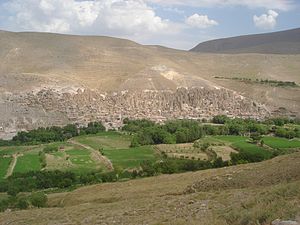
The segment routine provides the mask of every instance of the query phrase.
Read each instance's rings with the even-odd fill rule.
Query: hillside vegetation
[[[146,212],[150,211],[150,215],[155,216],[158,224],[165,224],[175,216],[179,224],[200,224],[239,224],[246,220],[248,225],[258,220],[261,225],[275,218],[277,214],[282,218],[296,218],[298,209],[299,163],[299,121],[286,118],[276,118],[260,121],[249,119],[230,118],[223,115],[213,117],[212,121],[173,120],[163,124],[158,124],[148,120],[134,120],[124,119],[125,125],[121,131],[105,131],[101,122],[91,122],[86,127],[71,125],[60,127],[39,128],[28,132],[19,132],[11,141],[0,141],[0,156],[0,212],[4,212],[0,217],[4,216],[4,221],[9,221],[12,217],[6,218],[8,211],[12,210],[11,215],[25,215],[21,224],[28,224],[30,220],[28,214],[37,212],[37,208],[49,207],[47,213],[56,213],[57,207],[64,209],[58,213],[68,213],[69,208],[85,212],[83,205],[89,204],[93,212],[102,209],[106,219],[100,223],[98,217],[89,218],[91,214],[72,216],[72,220],[88,219],[93,224],[111,223],[116,219],[120,224],[130,215],[137,218],[133,222],[126,219],[124,224],[140,224],[150,220]],[[135,212],[121,210],[126,198],[132,205],[126,208]],[[235,191],[242,195],[249,194],[242,202],[234,195]],[[160,204],[163,202],[168,204],[156,207],[152,212],[148,207]],[[276,208],[274,204],[285,204],[283,211]],[[233,201],[228,209],[223,201]],[[46,217],[41,220],[41,224],[48,222]],[[63,223],[59,215],[56,223]],[[284,195],[286,190],[291,190],[288,195]],[[262,201],[257,200],[263,195]],[[296,202],[289,199],[295,198]],[[273,199],[270,204],[269,198]],[[14,211],[27,210],[23,212]],[[122,216],[118,217],[120,211]],[[108,214],[113,215],[113,219]]]
[[[11,224],[76,224],[142,224],[187,224],[208,225],[268,224],[277,218],[288,219],[296,219],[300,211],[300,156],[298,152],[290,155],[281,156],[269,161],[232,167],[188,173],[171,175],[164,175],[156,177],[141,179],[118,183],[110,183],[83,187],[71,192],[47,195],[49,208],[6,213],[0,213],[0,221]],[[39,219],[35,220],[38,215]]]

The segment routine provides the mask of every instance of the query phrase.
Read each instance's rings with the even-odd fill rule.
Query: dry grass
[[[218,85],[238,92],[259,102],[265,102],[271,105],[284,106],[298,113],[300,105],[294,103],[299,101],[300,89],[276,87],[269,87],[257,84],[244,84],[238,81],[213,79],[216,76],[267,79],[274,80],[293,81],[300,83],[299,73],[300,69],[299,61],[300,55],[288,55],[238,54],[234,55],[226,54],[199,54],[158,47],[139,45],[130,41],[104,37],[85,37],[32,33],[26,33],[18,34],[1,32],[0,53],[0,82],[5,83],[2,92],[8,91],[31,90],[41,85],[49,84],[57,86],[82,86],[103,91],[150,89],[164,90],[175,89],[179,86],[200,86],[213,88]],[[167,70],[162,72],[154,69],[163,66]],[[178,74],[170,80],[168,74]]]
[[[237,153],[237,151],[228,146],[212,146],[212,150],[217,154],[217,157],[221,157],[223,160],[224,161],[231,160],[230,153]]]
[[[59,168],[63,170],[65,169],[69,169],[73,166],[71,162],[68,160],[67,159],[68,155],[64,152],[60,152],[54,155],[50,154],[46,154],[46,160],[47,164],[46,169],[49,170],[55,170]]]
[[[195,148],[193,147],[193,143],[186,143],[182,144],[163,144],[155,146],[156,150],[157,150],[160,152],[164,152],[168,157],[175,158],[195,159],[196,160],[208,160],[208,157],[206,153],[197,148]]]
[[[257,219],[268,222],[279,217],[293,219],[300,204],[299,194],[300,186],[300,153],[282,156],[265,162],[211,170],[171,175],[166,175],[117,183],[109,183],[84,187],[68,193],[49,194],[49,204],[52,208],[5,213],[0,214],[0,220],[4,224],[20,224],[25,225],[34,224],[38,225],[43,224],[126,224],[134,225],[149,224],[171,224],[188,225],[192,224],[207,225],[223,225],[256,224]],[[202,181],[207,182],[211,188],[202,189],[193,193],[186,193],[187,187]],[[233,177],[234,183],[226,183],[226,186],[214,182],[217,177],[222,180],[228,179],[228,174],[237,174]]]

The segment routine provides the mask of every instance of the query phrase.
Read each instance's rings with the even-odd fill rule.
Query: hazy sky
[[[157,44],[175,48],[188,49],[203,41],[217,38],[256,33],[268,32],[300,27],[300,0],[0,0],[0,29],[14,31],[35,31],[90,35],[102,35],[126,38],[145,44]]]

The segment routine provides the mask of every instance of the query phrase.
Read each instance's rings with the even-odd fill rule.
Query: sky
[[[272,32],[300,27],[300,0],[0,0],[0,30],[50,32],[67,34],[111,36],[129,39],[142,44],[159,45],[180,49],[189,49],[201,42],[214,39],[249,34]]]

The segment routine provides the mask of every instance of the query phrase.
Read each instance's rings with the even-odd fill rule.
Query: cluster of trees
[[[266,84],[274,86],[292,87],[296,87],[298,86],[295,82],[291,81],[281,81],[265,79],[258,79],[252,80],[251,78],[239,77],[232,77],[234,78],[220,76],[216,76],[213,78],[220,79],[224,79],[235,80],[247,82],[263,84]]]
[[[75,124],[69,124],[63,127],[59,127],[55,126],[45,128],[41,127],[30,131],[24,131],[18,132],[16,136],[10,141],[0,140],[0,146],[21,145],[26,145],[28,144],[33,145],[42,143],[59,142],[64,141],[70,138],[80,135],[90,134],[94,134],[105,131],[105,127],[103,126],[101,122],[91,122],[85,127],[79,127]]]
[[[268,133],[270,129],[268,125],[262,123],[255,120],[249,119],[243,119],[237,118],[231,119],[224,115],[219,115],[221,116],[216,116],[212,119],[212,123],[219,124],[223,126],[205,125],[204,126],[204,130],[207,135],[248,135],[252,133],[257,133],[261,135],[264,135]]]
[[[47,203],[47,196],[42,192],[35,192],[37,193],[32,193],[29,195],[23,194],[15,195],[14,193],[7,198],[0,201],[0,212],[2,212],[9,208],[10,209],[20,209],[20,210],[29,208],[30,207],[36,207],[40,208],[42,207],[46,207]]]
[[[275,133],[274,131],[275,136],[279,137],[283,137],[288,139],[292,139],[296,137],[300,138],[300,129],[298,128],[288,128],[279,127],[275,128]]]
[[[84,127],[80,128],[80,132],[79,133],[80,135],[91,134],[97,134],[97,133],[106,131],[106,129],[101,122],[90,122],[87,127]]]
[[[79,131],[76,125],[74,124],[70,124],[63,127],[58,127],[54,126],[45,128],[43,127],[26,132],[26,131],[17,132],[19,133],[11,140],[16,144],[33,144],[46,143],[59,141],[63,141],[72,137],[77,136],[79,135]]]
[[[237,153],[233,153],[233,151],[230,155],[231,159],[231,161],[230,161],[232,165],[242,164],[249,163],[260,162],[271,158],[274,156],[271,152],[257,151],[240,151]]]
[[[283,127],[284,125],[291,124],[300,124],[300,121],[296,119],[280,118],[271,118],[264,121],[258,121],[251,119],[243,119],[237,118],[231,119],[224,115],[215,116],[212,120],[212,123],[223,125],[223,126],[204,125],[204,132],[208,135],[251,135],[255,134],[259,135],[274,134],[275,136],[288,138],[291,139],[295,137],[300,137],[300,130],[296,127]]]
[[[278,117],[274,118],[271,118],[267,119],[264,121],[261,122],[268,125],[283,126],[289,124],[296,124],[300,125],[300,119],[297,118],[291,119],[284,117]]]
[[[135,133],[135,134],[132,140],[131,146],[134,147],[142,145],[165,144],[183,143],[192,142],[202,137],[204,133],[203,134],[203,129],[198,121],[186,120],[179,120],[169,121],[163,125],[156,124],[153,122],[146,120],[126,120],[126,124],[123,128],[124,131]]]
[[[219,168],[230,165],[228,161],[223,161],[222,158],[217,158],[213,161],[194,160],[182,159],[169,158],[165,158],[160,161],[152,162],[154,161],[144,161],[141,165],[142,170],[139,173],[140,176],[152,176],[160,174],[167,174],[180,173],[184,172],[202,170],[214,168]]]
[[[133,147],[144,145],[163,144],[186,143],[192,142],[206,135],[237,135],[244,136],[273,134],[276,136],[289,138],[300,137],[300,132],[298,128],[283,128],[282,126],[290,123],[299,124],[299,120],[293,120],[285,118],[274,118],[263,121],[259,121],[252,119],[230,118],[224,115],[214,116],[211,122],[218,125],[203,124],[199,121],[185,120],[181,120],[167,121],[164,125],[160,125],[148,120],[125,120],[125,125],[123,130],[134,134],[131,145]]]
[[[24,173],[17,173],[4,180],[0,181],[0,192],[10,192],[9,194],[13,195],[12,193],[26,192],[30,192],[35,190],[51,188],[65,188],[71,186],[76,180],[76,175],[71,172],[65,172],[56,170],[58,171],[35,171]]]
[[[56,170],[54,171],[35,171],[24,173],[18,173],[14,174],[8,178],[0,181],[0,192],[6,192],[10,195],[15,196],[21,192],[31,192],[33,191],[51,188],[59,188],[63,189],[78,185],[85,184],[89,184],[105,182],[113,182],[122,179],[127,178],[131,178],[137,176],[130,172],[124,171],[120,171],[104,172],[98,171],[87,173],[81,174],[77,174],[73,172],[69,171],[62,171]]]
[[[295,82],[289,81],[283,81],[271,80],[265,79],[267,80],[260,79],[262,80],[256,80],[256,81],[264,84],[268,84],[278,86],[284,86],[282,87],[288,86],[293,87],[297,87],[297,84]]]
[[[124,131],[126,131],[132,133],[136,133],[143,129],[150,127],[156,126],[154,125],[156,124],[152,121],[146,119],[136,120],[130,120],[127,118],[126,117],[123,121],[124,125],[122,129]]]

